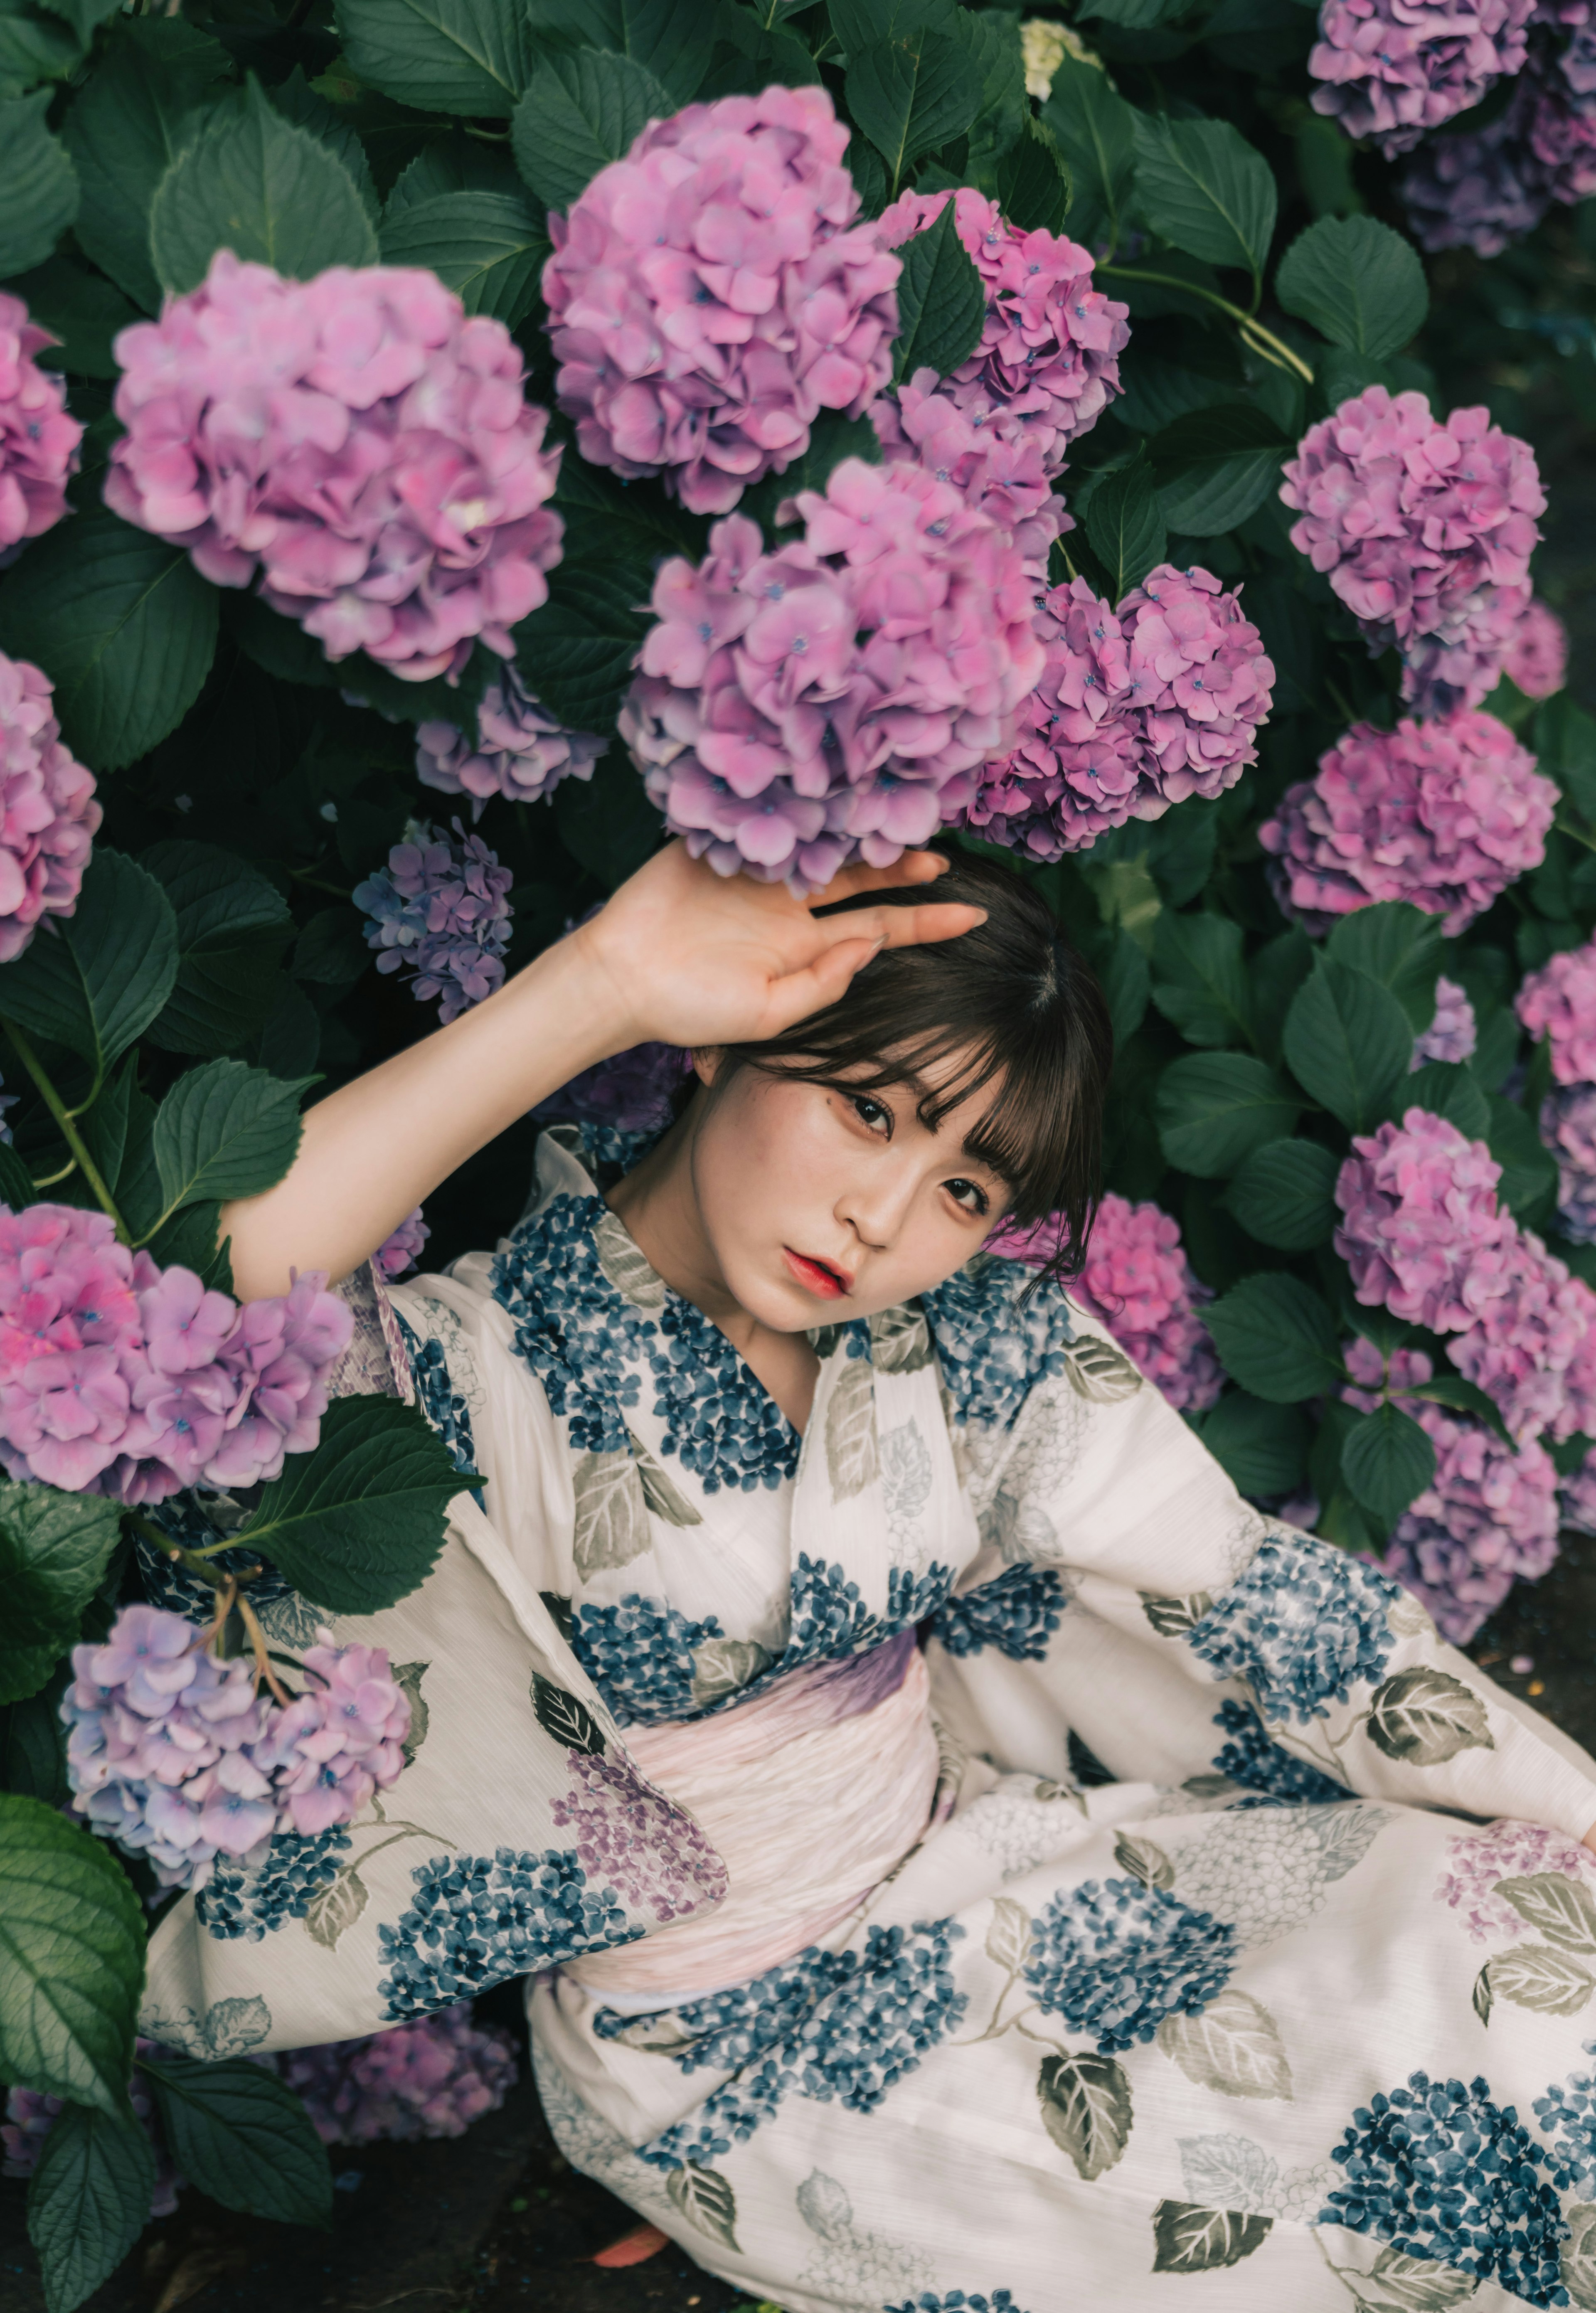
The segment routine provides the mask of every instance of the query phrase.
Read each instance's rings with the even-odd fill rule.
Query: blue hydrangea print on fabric
[[[1300,1759],[1269,1738],[1254,1711],[1236,1698],[1226,1698],[1213,1722],[1227,1737],[1212,1761],[1216,1771],[1273,1802],[1329,1804],[1343,1801],[1351,1795],[1346,1787],[1311,1763]]]
[[[1580,2203],[1596,2201],[1596,2074],[1588,2069],[1570,2074],[1565,2082],[1550,2084],[1544,2097],[1536,2099],[1533,2107],[1541,2129],[1554,2139],[1556,2157],[1560,2164],[1558,2183]],[[1595,2041],[1583,2044],[1586,2056],[1596,2054]]]
[[[955,2290],[944,2295],[927,2292],[900,2305],[885,2307],[882,2313],[1023,2313],[1007,2289],[996,2289],[989,2296],[979,2293],[967,2295],[962,2290]]]
[[[570,1641],[574,1650],[621,1726],[701,1715],[693,1695],[694,1650],[706,1640],[725,1635],[716,1616],[700,1622],[688,1619],[662,1600],[630,1593],[617,1606],[583,1603],[574,1609]]]
[[[707,1496],[725,1488],[750,1491],[760,1486],[772,1490],[795,1474],[802,1440],[724,1334],[693,1304],[668,1292],[659,1327],[663,1347],[649,1346],[649,1360],[655,1385],[654,1414],[668,1423],[662,1447],[698,1477]]]
[[[651,2165],[671,2170],[691,2161],[706,2166],[752,2134],[790,2093],[866,2114],[876,2109],[896,2082],[917,2068],[925,2054],[959,2026],[969,2002],[953,1983],[951,1947],[965,1931],[955,1921],[943,1920],[905,1927],[870,1927],[864,1950],[828,1955],[814,1951],[727,1994],[691,2003],[676,2013],[689,2028],[701,2018],[721,2051],[748,2047],[739,2076],[708,2096],[697,2113],[637,2149]],[[725,2062],[724,2053],[711,2059],[672,2050],[675,2060]]]
[[[448,1447],[457,1468],[464,1475],[476,1476],[474,1443],[469,1409],[465,1400],[454,1392],[442,1344],[434,1338],[423,1342],[397,1308],[392,1312],[399,1326],[418,1402],[425,1415]]]
[[[738,1985],[688,2002],[673,2011],[661,2010],[641,2019],[643,2025],[655,2024],[668,2013],[693,2038],[670,2049],[671,2058],[685,2076],[705,2069],[734,2071],[797,2030],[820,2000],[857,1971],[858,1955],[809,1947],[794,1958]],[[592,2018],[595,2036],[607,2040],[624,2039],[640,2019],[630,2013],[601,2008]]]
[[[196,1894],[195,1911],[199,1922],[214,1939],[259,1940],[289,1921],[305,1918],[312,1901],[331,1885],[352,1842],[346,1831],[336,1826],[317,1834],[280,1834],[272,1839],[264,1859],[255,1864],[218,1854],[209,1879]]]
[[[1219,1677],[1240,1676],[1250,1684],[1266,1719],[1295,1719],[1300,1725],[1328,1716],[1330,1703],[1347,1703],[1354,1684],[1380,1681],[1394,1645],[1388,1613],[1403,1594],[1391,1579],[1332,1546],[1276,1532],[1264,1541],[1246,1570],[1189,1632],[1188,1643]]]
[[[648,1922],[629,1922],[614,1889],[591,1886],[574,1849],[529,1853],[501,1846],[493,1856],[437,1856],[411,1873],[417,1895],[395,1926],[381,1922],[378,1931],[382,1963],[392,1971],[378,1984],[391,2020],[423,2015],[507,1980],[586,1952],[627,1943],[645,1931]]]
[[[494,1297],[515,1322],[514,1347],[542,1381],[552,1412],[569,1418],[572,1451],[611,1452],[626,1449],[628,1436],[622,1411],[641,1402],[641,1360],[657,1328],[612,1286],[599,1265],[592,1229],[606,1209],[601,1199],[560,1193],[514,1231],[508,1250],[495,1257],[490,1274]]]
[[[952,1277],[921,1299],[957,1420],[984,1428],[1012,1424],[1034,1385],[1065,1369],[1062,1350],[1074,1339],[1073,1321],[1062,1289],[1050,1280],[1041,1283],[1027,1300],[1020,1299],[1030,1274],[1022,1264],[980,1253]]]
[[[214,1620],[216,1595],[215,1588],[165,1556],[150,1537],[136,1530],[133,1543],[142,1584],[148,1604],[202,1625]],[[199,1550],[215,1545],[222,1533],[193,1501],[178,1497],[149,1508],[143,1513],[180,1546]],[[248,1589],[251,1605],[258,1609],[295,1594],[285,1577],[257,1551],[241,1547],[223,1551],[211,1561],[220,1573],[240,1573],[257,1566],[262,1570]]]
[[[1151,2040],[1164,2015],[1198,2012],[1225,1985],[1238,1955],[1236,1930],[1162,1890],[1127,1878],[1088,1881],[1053,1896],[1032,1924],[1032,1955],[1024,1970],[1026,1983],[1043,2011],[1060,2015],[1074,2030],[1093,2034],[1101,2053],[1111,2054]]]
[[[1492,2102],[1486,2080],[1433,2081],[1420,2070],[1406,2084],[1358,2109],[1332,2156],[1346,2181],[1332,2191],[1315,2221],[1375,2236],[1406,2254],[1430,2258],[1498,2285],[1537,2309],[1565,2305],[1569,2301],[1558,2278],[1563,2221],[1557,2193],[1545,2173],[1551,2165],[1518,2121],[1515,2111]]]
[[[995,1647],[1013,1660],[1045,1659],[1049,1639],[1059,1626],[1066,1600],[1057,1575],[1046,1568],[1014,1564],[999,1576],[959,1596],[949,1598],[935,1618],[934,1631],[951,1655],[964,1657]]]
[[[786,1649],[760,1678],[729,1701],[745,1700],[761,1685],[797,1667],[838,1655],[860,1652],[934,1614],[943,1605],[956,1577],[956,1570],[934,1561],[918,1576],[902,1565],[889,1568],[887,1613],[882,1618],[866,1605],[859,1587],[839,1564],[800,1552],[790,1579],[790,1633]]]

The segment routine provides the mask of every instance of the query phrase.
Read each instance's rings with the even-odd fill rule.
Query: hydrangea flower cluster
[[[37,353],[57,339],[31,320],[26,303],[14,295],[0,291],[0,550],[8,551],[50,529],[66,512],[66,481],[76,470],[83,425],[68,414],[62,379],[38,365]]]
[[[1072,2031],[1092,2034],[1101,2053],[1110,2054],[1152,2040],[1165,2015],[1198,2013],[1225,1986],[1239,1955],[1236,1930],[1156,1886],[1144,1886],[1138,1879],[1089,1879],[1050,1898],[1040,1917],[1031,1920],[1032,1947],[1023,1974],[1027,1988],[1044,2013],[1060,2015]]]
[[[1027,430],[1025,419],[994,405],[984,386],[969,387],[955,400],[934,372],[925,367],[906,380],[895,394],[879,397],[868,412],[886,461],[918,464],[936,479],[956,488],[969,506],[1010,531],[1028,576],[1038,589],[1046,585],[1048,556],[1055,540],[1075,525],[1049,482],[1041,438]]]
[[[547,414],[523,399],[522,356],[501,321],[471,315],[431,271],[418,268],[334,268],[303,284],[221,250],[201,286],[118,335],[116,413],[127,430],[113,447],[103,496],[121,517],[186,548],[199,572],[215,585],[244,588],[261,572],[261,598],[317,638],[332,662],[362,649],[406,681],[459,672],[478,636],[505,658],[513,652],[509,630],[548,598],[546,573],[561,557],[564,523],[550,507],[559,454],[542,449]]]
[[[1538,596],[1532,600],[1519,618],[1503,670],[1524,696],[1540,700],[1561,691],[1566,680],[1568,634],[1562,620]]]
[[[423,1218],[423,1208],[417,1207],[388,1237],[373,1256],[373,1263],[384,1277],[390,1280],[399,1278],[415,1266],[431,1233]]]
[[[0,655],[0,964],[13,961],[25,950],[44,914],[72,915],[102,815],[93,777],[66,748],[51,705],[53,684],[35,664]]]
[[[1557,1474],[1550,1456],[1532,1438],[1513,1451],[1481,1425],[1457,1418],[1422,1400],[1399,1402],[1431,1438],[1436,1456],[1435,1477],[1397,1521],[1383,1563],[1385,1570],[1421,1600],[1444,1638],[1460,1647],[1471,1640],[1519,1579],[1535,1580],[1553,1564],[1558,1547]]]
[[[1020,740],[1005,760],[987,762],[975,796],[955,822],[1039,860],[1053,861],[1133,817],[1151,820],[1194,794],[1209,800],[1232,787],[1256,756],[1255,734],[1270,709],[1275,673],[1256,628],[1244,617],[1238,596],[1206,570],[1157,567],[1114,611],[1080,577],[1047,594],[1033,622],[1046,655],[1041,677],[1020,706]]]
[[[1520,616],[1531,598],[1528,571],[1546,501],[1530,445],[1492,426],[1485,408],[1456,409],[1441,423],[1416,391],[1393,396],[1374,384],[1309,429],[1285,468],[1280,497],[1300,515],[1290,535],[1361,623],[1373,652],[1394,645],[1407,660],[1403,696],[1423,712],[1479,701],[1495,687]]]
[[[53,2124],[64,2106],[64,2100],[49,2094],[13,2086],[7,2091],[0,2137],[4,2157],[0,2161],[0,2175],[17,2179],[31,2177]],[[148,2211],[151,2220],[173,2214],[177,2207],[177,2193],[189,2182],[176,2168],[165,2140],[156,2104],[136,2069],[129,2085],[129,2102],[154,2151],[157,2167]],[[139,2036],[135,2042],[136,2055],[146,2062],[157,2061],[165,2053],[156,2043]]]
[[[511,935],[512,911],[507,896],[514,877],[480,838],[465,832],[456,819],[454,841],[429,822],[411,822],[406,840],[391,849],[386,866],[363,881],[351,894],[355,904],[367,911],[367,944],[378,950],[377,970],[383,974],[407,969],[413,995],[419,1002],[439,998],[439,1019],[445,1025],[495,990],[504,981],[504,955]]]
[[[417,726],[417,772],[422,784],[444,794],[469,796],[474,824],[492,796],[529,803],[545,799],[566,777],[589,779],[609,741],[590,733],[570,731],[544,710],[522,684],[513,664],[506,663],[497,680],[487,686],[477,711],[477,741],[474,747],[461,728],[443,719],[429,719]]]
[[[1584,1429],[1592,1398],[1592,1324],[1596,1319],[1596,1293],[1549,1253],[1536,1234],[1524,1229],[1516,1235],[1504,1289],[1486,1299],[1477,1322],[1449,1345],[1449,1356],[1461,1372],[1492,1396],[1513,1438],[1521,1443],[1545,1431],[1557,1438]]]
[[[1476,106],[1498,78],[1520,73],[1527,56],[1527,29],[1535,0],[1324,0],[1320,13],[1320,39],[1310,54],[1309,71],[1320,84],[1311,97],[1315,111],[1338,119],[1349,137],[1373,137],[1388,160],[1413,148],[1425,133]]]
[[[1341,915],[1378,901],[1399,899],[1443,919],[1447,935],[1456,937],[1519,876],[1542,861],[1559,793],[1504,724],[1478,709],[1459,709],[1434,722],[1401,721],[1392,733],[1358,723],[1321,757],[1314,779],[1292,785],[1258,833],[1271,858],[1270,884],[1282,910],[1316,936],[1328,930]]]
[[[564,216],[549,215],[554,251],[542,273],[560,408],[575,419],[580,454],[629,479],[662,474],[687,507],[701,514],[730,512],[746,486],[802,455],[822,409],[858,415],[889,380],[899,265],[873,224],[858,222],[860,198],[843,159],[849,136],[822,87],[772,87],[759,96],[729,96],[648,124],[624,157],[600,171]]]
[[[1431,251],[1464,245],[1488,258],[1532,230],[1553,204],[1574,205],[1596,189],[1596,30],[1592,29],[1589,0],[1539,0],[1530,19],[1528,59],[1503,110],[1482,128],[1427,142],[1413,158],[1399,187],[1410,221],[1423,245]]]
[[[532,1113],[551,1119],[571,1119],[607,1126],[624,1132],[661,1130],[671,1121],[672,1098],[692,1070],[692,1055],[688,1050],[657,1042],[646,1042],[622,1051],[582,1072],[537,1105]]]
[[[702,1910],[708,1894],[724,1893],[725,1866],[697,1825],[644,1783],[624,1762],[572,1751],[567,1759],[574,1786],[553,1802],[552,1822],[574,1836],[577,1859],[593,1884],[606,1884],[633,1910],[648,1912],[662,1924]]]
[[[1556,953],[1543,968],[1525,975],[1514,1000],[1520,1022],[1530,1036],[1547,1040],[1552,1078],[1559,1087],[1596,1083],[1596,939],[1580,948]]]
[[[959,491],[913,465],[873,466],[850,458],[832,471],[825,492],[797,495],[804,538],[767,553],[754,523],[734,515],[711,531],[710,553],[697,569],[678,558],[662,567],[653,593],[656,617],[618,725],[670,827],[717,869],[809,890],[825,884],[850,857],[886,866],[958,814],[973,795],[980,766],[1012,744],[1013,711],[1041,673],[1043,648],[1031,631],[1032,592],[1010,535],[966,505]]]
[[[500,2107],[517,2077],[517,2062],[511,2036],[500,2027],[477,2026],[469,2000],[368,2036],[283,2053],[275,2059],[278,2076],[301,2098],[322,2142],[331,2146],[458,2137],[476,2120]]]
[[[1546,1826],[1513,1819],[1501,1819],[1451,1840],[1434,1897],[1461,1914],[1460,1922],[1475,1943],[1521,1938],[1529,1930],[1523,1916],[1497,1891],[1503,1880],[1553,1873],[1592,1886],[1596,1874],[1588,1877],[1592,1857],[1579,1842]]]
[[[1416,1107],[1407,1110],[1400,1123],[1387,1121],[1371,1136],[1355,1137],[1334,1192],[1343,1217],[1334,1237],[1335,1249],[1348,1264],[1357,1300],[1435,1332],[1458,1332],[1473,1324],[1489,1302],[1506,1291],[1517,1229],[1496,1200],[1500,1169],[1483,1142],[1470,1142],[1450,1121]]]
[[[398,1780],[410,1724],[410,1702],[390,1674],[387,1652],[356,1644],[336,1649],[328,1633],[304,1654],[305,1689],[285,1706],[258,1693],[253,1665],[245,1658],[222,1662],[209,1650],[210,1631],[157,1608],[132,1605],[120,1610],[104,1645],[82,1644],[72,1650],[74,1681],[62,1696],[61,1716],[68,1727],[67,1765],[76,1808],[98,1834],[146,1856],[163,1886],[202,1886],[215,1855],[253,1856],[279,1831],[313,1835],[352,1820],[375,1791]]]
[[[15,1214],[0,1205],[0,1461],[11,1476],[147,1504],[200,1481],[223,1488],[253,1484],[279,1473],[285,1454],[313,1447],[327,1400],[326,1378],[350,1341],[352,1316],[316,1273],[299,1278],[287,1295],[238,1305],[180,1266],[161,1271],[148,1254],[118,1244],[110,1218],[78,1208],[41,1202]]]
[[[1596,1243],[1596,1084],[1583,1083],[1557,1089],[1543,1102],[1539,1120],[1540,1138],[1558,1164],[1557,1226],[1562,1234],[1574,1244]]]
[[[1435,982],[1435,1008],[1430,1025],[1416,1037],[1410,1074],[1430,1061],[1460,1064],[1472,1058],[1478,1045],[1478,1023],[1473,1007],[1465,989],[1443,973]]]

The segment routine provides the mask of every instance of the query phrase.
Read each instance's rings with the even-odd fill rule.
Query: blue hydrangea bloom
[[[501,1846],[493,1856],[435,1856],[412,1872],[417,1896],[397,1923],[378,1926],[381,1960],[392,1972],[380,1982],[387,2016],[395,2020],[417,2016],[477,1994],[507,1979],[594,1950],[628,1942],[646,1930],[647,1921],[629,1922],[613,1888],[591,1886],[574,1849],[522,1852]]]
[[[969,2294],[957,2289],[944,2294],[926,2292],[899,2306],[883,2308],[883,2313],[1023,2313],[1007,2289],[995,2289],[989,2296],[980,2293]]]
[[[617,1606],[583,1603],[574,1609],[571,1647],[601,1693],[618,1725],[645,1724],[697,1715],[698,1709],[693,1695],[694,1650],[706,1640],[725,1635],[715,1615],[700,1622],[688,1619],[661,1599],[628,1593]]]
[[[443,1346],[435,1338],[423,1341],[397,1309],[393,1313],[398,1323],[421,1410],[450,1450],[457,1469],[464,1475],[476,1475],[474,1442],[469,1408],[464,1399],[454,1392]]]
[[[136,1530],[133,1547],[147,1603],[163,1611],[181,1614],[193,1623],[207,1626],[215,1617],[216,1594],[214,1587],[165,1556],[147,1535]],[[160,1526],[180,1546],[196,1550],[212,1547],[220,1538],[220,1532],[189,1495],[180,1495],[147,1508],[142,1515]],[[295,1594],[285,1577],[256,1551],[244,1546],[221,1551],[211,1562],[221,1574],[240,1573],[257,1566],[262,1570],[248,1589],[251,1605],[258,1609]]]
[[[1316,2221],[1375,2236],[1407,2255],[1430,2257],[1481,2279],[1495,2279],[1506,2291],[1539,2309],[1568,2303],[1558,2275],[1563,2220],[1557,2194],[1546,2173],[1552,2165],[1519,2123],[1514,2108],[1492,2102],[1486,2080],[1433,2081],[1420,2070],[1402,2087],[1357,2109],[1332,2158],[1344,2170],[1346,2183],[1331,2192]]]
[[[867,1607],[857,1583],[837,1563],[800,1552],[790,1579],[790,1636],[785,1650],[756,1684],[762,1684],[803,1665],[874,1646],[937,1613],[957,1577],[954,1570],[934,1561],[918,1576],[902,1565],[890,1567],[888,1605],[884,1618]]]
[[[712,1496],[723,1486],[749,1492],[760,1486],[772,1490],[796,1473],[801,1439],[723,1332],[692,1303],[669,1293],[660,1320],[661,1346],[649,1345],[649,1362],[656,1390],[653,1412],[669,1424],[662,1444],[665,1453],[677,1455]]]
[[[952,1399],[957,1420],[984,1427],[1006,1426],[1016,1418],[1031,1387],[1046,1376],[1061,1375],[1066,1367],[1062,1350],[1074,1339],[1073,1321],[1062,1289],[1052,1280],[1042,1281],[1025,1301],[1020,1298],[1032,1274],[1021,1263],[980,1253],[955,1275],[921,1298],[943,1379]]]
[[[1588,2203],[1596,2197],[1596,2075],[1590,2069],[1571,2073],[1565,2082],[1550,2084],[1544,2097],[1536,2099],[1533,2106],[1541,2130],[1554,2138],[1557,2157],[1561,2165],[1558,2181],[1580,2201]],[[1585,2055],[1596,2054],[1596,2040],[1583,2045]]]
[[[1049,1640],[1062,1618],[1066,1600],[1057,1575],[1046,1568],[1016,1564],[971,1591],[948,1599],[935,1617],[935,1633],[950,1654],[963,1657],[980,1652],[992,1645],[1014,1660],[1042,1660],[1046,1656]]]
[[[1032,1923],[1033,1946],[1024,1979],[1041,2009],[1063,2017],[1072,2029],[1094,2035],[1101,2052],[1110,2054],[1152,2039],[1164,2015],[1198,2012],[1225,1985],[1238,1955],[1236,1930],[1162,1890],[1128,1878],[1083,1881],[1076,1889],[1057,1893]]]
[[[599,1263],[592,1230],[605,1210],[601,1199],[561,1193],[515,1230],[506,1251],[495,1257],[490,1274],[494,1297],[515,1322],[514,1347],[542,1381],[552,1412],[569,1418],[572,1451],[609,1452],[626,1449],[628,1434],[622,1412],[641,1402],[641,1367],[646,1347],[656,1336],[657,1327],[611,1285]]]
[[[210,1879],[195,1895],[196,1915],[208,1934],[216,1939],[260,1940],[289,1920],[304,1918],[312,1901],[331,1885],[352,1842],[346,1830],[336,1826],[316,1834],[279,1834],[272,1839],[265,1857],[254,1865],[221,1854],[215,1858]]]
[[[1272,1800],[1297,1804],[1332,1804],[1349,1798],[1348,1789],[1308,1761],[1302,1761],[1269,1738],[1255,1711],[1237,1698],[1226,1698],[1213,1723],[1228,1737],[1213,1760],[1214,1768],[1232,1780]]]
[[[1333,1547],[1276,1532],[1266,1538],[1245,1572],[1190,1631],[1188,1643],[1218,1676],[1241,1676],[1250,1683],[1267,1719],[1294,1718],[1300,1725],[1328,1715],[1330,1702],[1347,1703],[1354,1684],[1381,1680],[1394,1645],[1388,1613],[1403,1593],[1390,1579]]]

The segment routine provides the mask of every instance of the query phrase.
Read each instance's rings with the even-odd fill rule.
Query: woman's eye
[[[854,1095],[853,1104],[861,1120],[871,1130],[878,1132],[884,1129],[890,1135],[891,1121],[890,1113],[884,1104],[870,1095]]]
[[[945,1183],[951,1194],[967,1211],[984,1217],[989,1210],[989,1200],[986,1193],[978,1184],[965,1179],[953,1179]]]

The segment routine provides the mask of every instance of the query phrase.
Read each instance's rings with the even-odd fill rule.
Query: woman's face
[[[706,1105],[694,1135],[690,1168],[700,1224],[732,1299],[760,1324],[778,1332],[796,1332],[871,1315],[925,1292],[949,1277],[972,1255],[1008,1208],[1008,1185],[987,1165],[965,1153],[964,1142],[997,1094],[995,1083],[948,1113],[934,1133],[916,1114],[916,1088],[908,1085],[855,1094],[844,1082],[822,1086],[744,1066]],[[959,1068],[956,1055],[918,1088],[921,1096]],[[704,1055],[698,1073],[713,1084],[720,1055]]]

